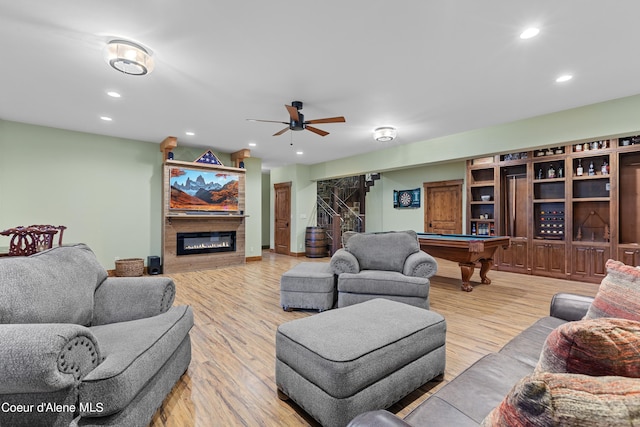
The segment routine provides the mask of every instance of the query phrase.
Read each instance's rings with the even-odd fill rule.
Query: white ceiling
[[[250,147],[253,156],[262,158],[265,169],[293,163],[311,164],[464,131],[640,93],[638,42],[639,0],[439,0],[352,0],[298,1],[126,0],[0,0],[0,35],[2,54],[0,73],[0,119],[160,143],[167,136],[178,136],[179,145],[205,146],[224,153]],[[103,59],[104,45],[115,37],[132,40],[152,49],[157,68],[146,77],[124,75],[110,68]],[[347,123],[316,125],[331,133],[324,138],[306,130],[272,137],[284,124],[249,122],[247,118],[288,121],[284,104],[303,100],[306,120],[343,115]],[[373,142],[372,129],[385,124],[398,127],[398,138],[389,144]],[[540,26],[540,36],[522,41],[518,34],[530,25]],[[571,73],[575,78],[564,84],[555,83],[557,75]],[[122,93],[120,100],[106,96],[108,89]],[[114,118],[110,123],[99,120],[102,114]]]

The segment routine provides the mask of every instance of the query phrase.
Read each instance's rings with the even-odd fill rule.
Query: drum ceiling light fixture
[[[396,138],[397,132],[396,128],[389,126],[380,127],[376,128],[373,132],[373,138],[377,141],[382,142],[386,142],[391,141]]]
[[[123,73],[131,75],[146,75],[153,71],[154,67],[154,62],[151,53],[145,48],[135,43],[124,40],[112,40],[107,45],[105,49],[105,58],[111,67]]]

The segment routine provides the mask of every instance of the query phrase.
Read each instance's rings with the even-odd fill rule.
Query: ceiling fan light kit
[[[112,40],[107,45],[105,49],[105,59],[110,66],[119,71],[125,74],[134,75],[146,75],[153,71],[154,67],[154,62],[150,52],[142,46],[132,42],[124,40]]]
[[[252,121],[278,123],[289,125],[272,136],[279,136],[289,130],[296,131],[307,130],[324,137],[330,133],[320,129],[309,125],[310,124],[315,124],[338,123],[344,122],[347,120],[342,116],[304,121],[304,116],[300,111],[304,104],[300,101],[294,101],[289,105],[285,105],[285,107],[289,113],[289,122],[280,121],[253,119],[246,119]]]
[[[397,134],[396,128],[389,126],[385,126],[383,127],[379,127],[373,130],[373,136],[374,140],[381,142],[387,142],[391,141],[396,138]]]

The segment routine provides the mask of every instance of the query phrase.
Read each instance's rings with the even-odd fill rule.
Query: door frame
[[[457,180],[436,181],[423,183],[424,195],[424,215],[423,230],[426,231],[429,221],[430,207],[428,202],[429,200],[429,192],[431,189],[438,188],[455,186],[459,189],[461,197],[460,198],[460,206],[458,206],[459,214],[456,219],[455,223],[456,233],[461,234],[462,233],[463,217],[464,179],[455,179]]]
[[[279,229],[278,225],[278,221],[282,219],[278,217],[277,198],[278,190],[283,189],[288,191],[289,206],[288,207],[288,218],[286,218],[288,225],[288,237],[286,240],[286,253],[281,253],[287,255],[291,255],[291,192],[292,182],[288,181],[290,182],[276,183],[274,185],[274,231],[274,252],[279,254],[277,244],[280,240],[278,238],[277,234]]]

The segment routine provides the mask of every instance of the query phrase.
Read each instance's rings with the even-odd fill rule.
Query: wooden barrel
[[[305,246],[305,251],[306,257],[313,258],[319,258],[327,256],[327,237],[325,229],[322,227],[306,227]]]

